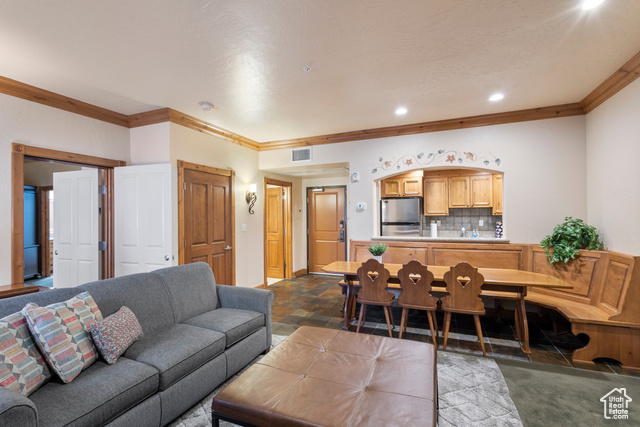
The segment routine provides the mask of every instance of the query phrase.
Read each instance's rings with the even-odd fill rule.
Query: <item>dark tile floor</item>
[[[587,343],[571,333],[567,322],[553,311],[528,312],[531,354],[524,354],[513,337],[514,332],[513,313],[505,310],[499,320],[495,315],[480,316],[487,356],[539,362],[624,375],[640,376],[640,372],[623,369],[614,361],[602,360],[593,365],[572,362],[571,354],[575,349],[583,347]],[[336,329],[343,329],[343,314],[341,310],[344,299],[341,289],[337,284],[340,278],[335,276],[317,275],[306,275],[293,279],[280,281],[270,286],[275,296],[272,311],[273,334],[289,335],[299,327],[305,325]],[[480,344],[476,335],[472,316],[453,314],[447,346],[448,350],[482,355]],[[431,335],[425,313],[413,310],[409,313],[407,331],[403,338],[420,341],[431,342]],[[366,322],[361,329],[361,333],[389,336],[383,312],[380,307],[367,307]],[[393,337],[397,337],[402,308],[393,307],[392,312],[397,326],[393,332]],[[443,326],[443,313],[439,312],[437,316],[439,328]],[[353,320],[349,330],[355,332],[357,323]],[[441,350],[443,339],[440,335],[438,342]]]

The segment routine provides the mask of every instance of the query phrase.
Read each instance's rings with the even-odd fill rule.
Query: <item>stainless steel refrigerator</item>
[[[423,219],[422,208],[422,197],[415,197],[413,198],[386,198],[381,200],[381,236],[422,236],[422,223]]]

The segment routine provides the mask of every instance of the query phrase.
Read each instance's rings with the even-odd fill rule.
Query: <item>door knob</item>
[[[223,250],[228,251],[232,249],[232,246],[228,245],[228,246],[223,249]]]
[[[165,255],[164,258],[165,261],[169,261],[170,257],[167,255]]]
[[[54,255],[58,255],[58,250],[55,250],[54,253]]]

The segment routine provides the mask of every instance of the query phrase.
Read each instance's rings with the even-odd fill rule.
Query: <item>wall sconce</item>
[[[254,214],[254,212],[253,208],[257,199],[256,190],[257,192],[257,185],[255,184],[249,184],[249,189],[246,194],[246,200],[249,205],[249,212],[250,214]]]

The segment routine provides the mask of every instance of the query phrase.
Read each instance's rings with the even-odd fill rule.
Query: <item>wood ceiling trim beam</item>
[[[580,102],[581,105],[587,114],[635,80],[640,76],[640,51],[638,53],[583,99]]]
[[[133,128],[143,126],[165,122],[170,122],[201,132],[218,137],[238,145],[258,151],[259,143],[247,138],[194,117],[169,108],[161,109],[133,115],[129,116],[129,127]]]
[[[575,116],[586,114],[579,103],[572,103],[560,105],[500,113],[474,116],[462,118],[427,122],[389,127],[324,135],[312,137],[267,142],[260,145],[260,151],[264,151],[344,142],[405,135],[443,131],[527,121]]]
[[[20,98],[88,117],[124,127],[128,127],[128,116],[124,114],[119,113],[90,104],[30,85],[4,77],[0,76],[0,93]]]

